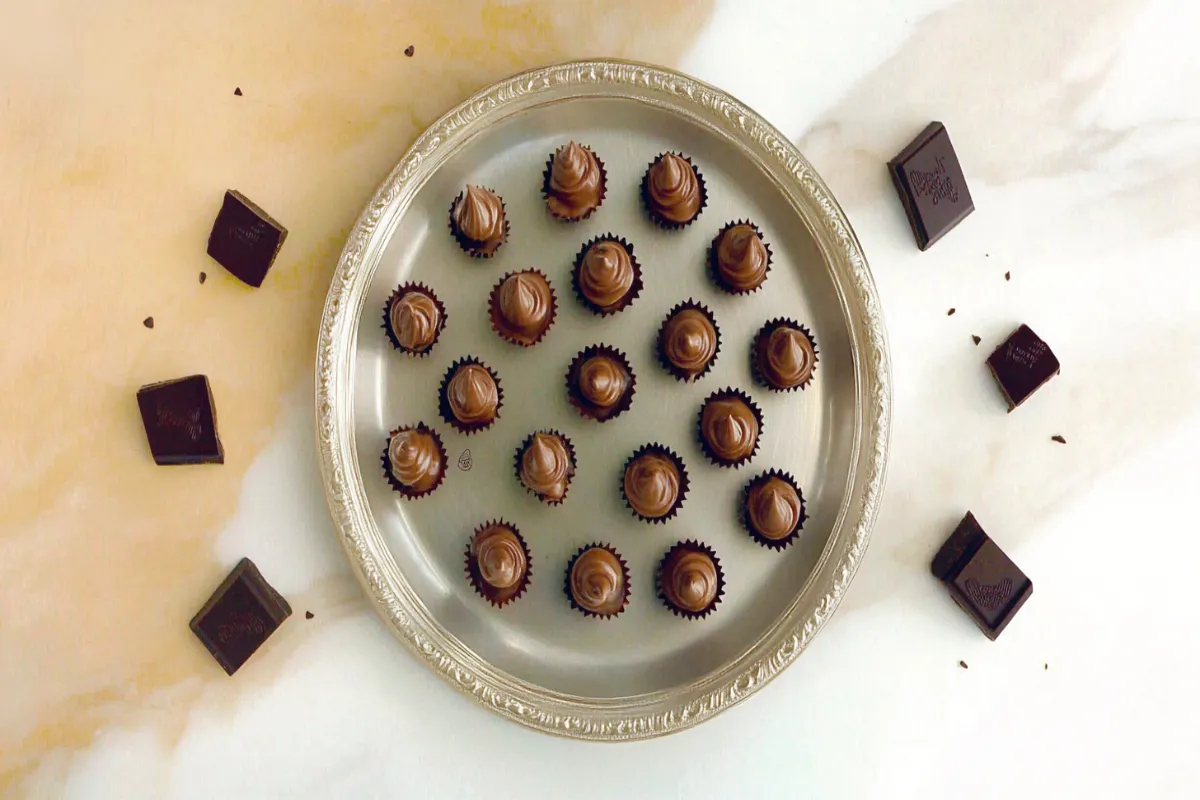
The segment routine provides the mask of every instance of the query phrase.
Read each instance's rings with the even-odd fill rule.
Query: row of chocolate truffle
[[[479,525],[471,537],[466,550],[465,569],[468,579],[479,595],[498,608],[522,596],[532,580],[532,558],[528,547],[516,526],[500,519]],[[675,543],[660,560],[656,576],[657,594],[666,607],[679,616],[695,619],[705,617],[714,610],[724,594],[724,574],[715,552],[707,545],[689,540]],[[569,560],[565,572],[564,591],[572,607],[591,617],[612,618],[623,612],[629,603],[631,583],[628,565],[616,549],[607,543],[594,543],[580,548]]]

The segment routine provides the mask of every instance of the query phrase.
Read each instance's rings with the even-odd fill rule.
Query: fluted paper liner
[[[504,396],[503,389],[498,374],[483,361],[473,356],[469,355],[456,360],[447,370],[444,375],[439,388],[439,413],[446,422],[463,434],[470,435],[490,427],[501,416],[500,412],[503,406]],[[497,387],[497,404],[494,416],[491,420],[485,423],[474,423],[468,424],[459,421],[452,412],[447,395],[448,384],[459,368],[469,364],[474,364],[484,368],[491,376]]]
[[[744,487],[740,495],[740,519],[745,530],[759,544],[777,551],[787,548],[799,535],[807,518],[807,505],[800,486],[791,473],[772,468],[751,479]],[[752,489],[767,482],[770,478],[778,478],[792,486],[800,500],[800,513],[798,521],[791,533],[780,539],[770,539],[757,531],[750,518],[749,497]]]
[[[582,547],[569,559],[566,570],[564,586],[564,591],[572,607],[581,612],[586,616],[601,619],[610,619],[623,613],[628,604],[631,591],[629,568],[626,561],[612,545],[605,543],[594,542]],[[577,603],[571,588],[571,572],[578,558],[584,553],[592,548],[601,548],[612,554],[621,565],[624,585],[624,598],[621,607],[616,611],[610,614],[601,614],[588,610]]]
[[[582,417],[595,420],[601,423],[614,419],[630,408],[636,392],[636,376],[625,353],[616,348],[600,343],[586,348],[579,352],[570,364],[566,375],[567,393],[569,401]],[[621,363],[629,378],[629,382],[619,402],[610,408],[602,408],[593,404],[584,397],[579,387],[579,380],[583,364],[594,356],[606,356]]]
[[[748,394],[741,390],[729,386],[724,389],[716,391],[709,395],[701,405],[697,418],[697,436],[702,450],[709,461],[719,466],[737,468],[752,461],[759,449],[765,430],[765,426],[762,411]],[[702,422],[704,410],[710,402],[733,398],[740,399],[749,407],[758,424],[758,433],[755,439],[754,446],[750,453],[739,459],[731,461],[720,457],[712,449],[703,432]]]
[[[624,310],[639,296],[643,286],[641,267],[634,253],[634,246],[624,238],[610,232],[593,238],[582,246],[576,257],[572,271],[572,286],[575,294],[580,303],[594,313],[601,316],[609,316]],[[606,307],[598,305],[585,296],[580,285],[579,275],[587,252],[595,245],[605,241],[617,243],[623,247],[629,256],[633,272],[633,280],[628,291],[614,305]]]
[[[402,426],[392,430],[389,434],[382,452],[382,464],[384,475],[390,486],[406,500],[416,499],[430,494],[438,488],[444,481],[449,468],[449,461],[441,439],[436,430],[422,422],[418,422],[416,426]],[[390,442],[393,437],[406,430],[413,430],[430,435],[437,446],[442,463],[442,470],[435,484],[427,490],[418,492],[400,481],[393,473],[389,456]]]
[[[489,318],[492,329],[501,339],[509,343],[523,347],[531,347],[541,341],[555,322],[557,313],[557,298],[552,284],[547,277],[541,270],[533,268],[506,273],[495,285],[489,295]],[[504,324],[500,309],[500,290],[506,280],[517,274],[533,274],[539,276],[545,281],[548,288],[550,299],[550,306],[548,315],[543,327],[534,339],[528,342],[516,337],[502,328]]]
[[[721,229],[710,245],[708,261],[708,274],[713,283],[724,292],[735,295],[745,295],[757,292],[768,279],[773,260],[773,252],[771,246],[765,239],[759,227],[751,221],[743,219],[729,222]],[[723,238],[729,230],[738,225],[747,225],[753,230],[763,244],[767,255],[767,262],[762,281],[752,289],[738,289],[726,283],[720,272],[718,264],[718,248]]]
[[[533,564],[529,548],[516,525],[507,522],[501,518],[487,521],[476,528],[468,541],[465,558],[465,569],[468,579],[477,593],[494,606],[498,608],[517,599],[524,593],[530,582],[533,569]],[[480,533],[494,526],[504,526],[511,530],[524,551],[526,562],[526,570],[517,586],[503,591],[497,589],[486,582],[479,571],[477,559],[472,555],[472,548],[476,539]]]
[[[469,238],[459,230],[454,217],[454,211],[457,205],[465,197],[465,189],[459,193],[451,203],[449,211],[449,229],[462,250],[475,258],[491,258],[508,239],[510,231],[510,224],[507,216],[505,203],[502,197],[492,189],[488,187],[477,186],[477,188],[483,188],[490,192],[500,199],[504,213],[503,233],[499,242],[493,243],[481,243]]]
[[[571,441],[566,435],[555,429],[544,429],[530,433],[516,450],[514,458],[514,468],[518,482],[525,488],[527,492],[534,495],[543,503],[550,506],[560,505],[566,498],[577,468],[576,455]],[[567,451],[568,459],[568,466],[565,491],[562,498],[557,500],[550,499],[543,494],[534,490],[525,483],[521,475],[522,457],[538,433],[559,438],[563,443]]]
[[[565,216],[555,213],[550,207],[549,199],[552,193],[550,187],[551,175],[554,159],[558,152],[568,145],[559,146],[549,155],[543,178],[542,193],[548,212],[554,219],[565,222],[580,222],[589,218],[602,204],[606,196],[607,184],[607,173],[604,163],[590,146],[581,144],[579,146],[588,151],[595,159],[600,171],[600,185],[599,194],[595,204],[580,216]]]
[[[699,168],[692,162],[691,158],[678,151],[667,151],[658,155],[648,166],[644,173],[640,187],[642,203],[652,221],[661,228],[665,230],[679,230],[685,228],[695,222],[703,212],[707,204],[707,193],[705,181]],[[700,203],[694,216],[686,222],[676,223],[666,219],[657,212],[649,194],[649,181],[650,169],[662,159],[667,152],[671,153],[683,159],[692,169],[696,176],[700,198]]]
[[[390,341],[395,349],[406,354],[421,357],[428,355],[436,345],[445,326],[447,318],[447,313],[443,304],[433,291],[422,283],[406,282],[398,286],[389,297],[383,308],[383,327]],[[402,346],[391,324],[391,310],[395,302],[402,297],[413,292],[423,294],[432,300],[439,312],[439,320],[432,343],[428,347],[418,350],[409,349]]]
[[[792,319],[779,317],[770,320],[763,325],[752,340],[750,356],[752,372],[756,383],[772,391],[781,392],[791,392],[797,389],[803,389],[813,382],[819,361],[819,350],[815,339],[809,329]],[[779,327],[787,327],[801,332],[808,340],[813,348],[813,366],[807,380],[795,386],[789,387],[777,387],[769,381],[760,365],[759,350],[760,344]]]
[[[688,383],[697,382],[709,372],[719,357],[721,346],[721,332],[714,315],[706,305],[689,298],[673,307],[663,320],[655,339],[655,348],[660,364],[672,375],[678,380]],[[706,316],[712,325],[715,333],[715,343],[713,355],[704,369],[690,377],[687,372],[674,365],[668,358],[664,350],[663,339],[671,319],[677,314],[688,309],[697,310]]]
[[[713,612],[723,597],[725,585],[723,570],[714,550],[706,544],[693,540],[679,541],[667,551],[659,562],[655,575],[655,582],[658,595],[663,604],[677,616],[689,619],[701,619]],[[705,553],[712,559],[717,575],[717,591],[709,605],[701,611],[696,612],[676,606],[668,600],[663,587],[663,572],[666,565],[674,554],[680,550]]]
[[[682,458],[668,447],[655,442],[644,445],[636,450],[625,463],[621,473],[620,486],[621,495],[630,511],[641,520],[656,524],[664,523],[675,516],[684,503],[690,485],[685,464]],[[629,501],[625,491],[625,473],[634,462],[642,456],[648,454],[657,454],[665,456],[674,462],[679,472],[679,488],[678,495],[671,509],[664,515],[660,517],[650,517],[644,516],[637,511]]]

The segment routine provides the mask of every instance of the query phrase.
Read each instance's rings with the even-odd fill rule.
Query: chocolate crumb
[[[305,619],[310,619],[314,618],[315,615],[310,611],[306,611],[305,614]]]
[[[1057,434],[1051,437],[1052,441],[1062,444],[1066,444],[1066,441],[1064,437]]]
[[[143,324],[146,328],[151,329],[154,327],[154,321],[153,317],[147,317],[143,322]]]
[[[410,45],[404,51],[405,56],[409,57],[413,57],[415,52],[414,46]]]
[[[968,669],[968,666],[966,662],[962,660],[958,661],[960,667],[964,669]]]
[[[243,92],[241,91],[240,87],[236,87],[234,93],[237,96],[242,96]]]
[[[952,307],[947,312],[947,316],[951,316],[955,314],[956,310],[956,309]]]
[[[1008,281],[1011,279],[1011,273],[1006,271],[1005,276],[1005,280]]]
[[[207,278],[207,273],[203,271],[199,273],[199,282],[202,286],[204,284]]]
[[[1048,670],[1048,663],[1044,663],[1044,670]]]
[[[972,339],[975,345],[978,346],[981,342],[981,337],[980,337],[976,335],[972,335]]]

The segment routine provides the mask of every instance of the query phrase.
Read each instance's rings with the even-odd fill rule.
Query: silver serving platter
[[[796,658],[831,616],[864,555],[884,483],[890,423],[890,366],[883,320],[869,269],[851,227],[825,184],[795,147],[756,113],[721,91],[668,69],[619,61],[585,61],[532,70],[486,88],[441,118],[417,139],[362,212],[342,254],[325,304],[317,355],[317,436],[327,497],[338,535],[368,596],[401,641],[449,683],[505,717],[543,731],[582,739],[623,740],[663,735],[697,724],[756,692]],[[642,266],[645,289],[630,309],[606,319],[588,313],[571,293],[570,270],[582,242],[608,231],[629,239]],[[532,552],[532,583],[524,596],[498,611],[477,595],[463,573],[467,538],[478,524],[498,516],[518,524]],[[605,424],[582,420],[566,401],[564,374],[576,351],[601,341],[625,350],[638,377],[632,410]],[[654,595],[654,567],[671,544],[691,537],[714,547],[725,570],[726,594],[712,616],[694,621],[673,616]],[[618,489],[622,464],[635,447],[654,440],[684,456],[692,486],[679,516],[663,526],[640,522],[626,509]],[[723,470],[704,461],[694,433],[700,401],[728,385],[748,390],[766,415],[762,446],[750,466]],[[759,546],[741,529],[735,505],[746,480],[769,467],[789,470],[803,486],[809,518],[797,543],[780,553]],[[542,343],[526,350],[503,342],[489,329],[487,295],[503,273],[531,266],[544,270],[558,294],[558,319]],[[774,394],[752,384],[749,362],[750,338],[765,319],[791,316],[813,330],[821,353],[815,380],[805,391]],[[689,296],[707,303],[717,317],[723,342],[715,368],[694,386],[675,381],[655,362],[652,341],[667,310]],[[592,147],[608,168],[608,195],[600,211],[579,225],[556,222],[546,214],[540,185],[548,154],[572,138]],[[638,184],[650,160],[668,148],[693,158],[707,182],[709,203],[696,223],[679,233],[651,225],[639,205]],[[571,607],[562,592],[567,561],[581,544],[610,541],[628,561],[633,588],[628,609],[612,620],[589,619]],[[407,502],[389,488],[379,460],[389,430],[420,420],[439,430],[451,460],[447,481],[429,497]],[[437,387],[451,362],[468,353],[482,358],[499,373],[505,401],[496,426],[470,437],[458,434],[437,415]],[[775,251],[765,289],[747,297],[726,296],[708,283],[703,265],[710,240],[727,221],[755,220]],[[396,285],[411,279],[432,286],[448,309],[447,325],[431,356],[415,359],[394,351],[381,328],[383,306]],[[570,435],[579,467],[564,505],[545,507],[516,482],[514,449],[532,430],[553,427]],[[505,199],[512,235],[493,260],[473,260],[460,251],[447,228],[449,203],[466,182],[490,186]]]

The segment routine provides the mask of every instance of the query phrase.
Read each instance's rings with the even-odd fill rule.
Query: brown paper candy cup
[[[576,472],[576,455],[571,441],[566,435],[554,429],[545,429],[530,433],[516,450],[514,458],[514,468],[518,482],[525,488],[527,492],[534,495],[543,503],[550,506],[558,506],[566,499],[571,483]],[[525,452],[532,443],[536,433],[558,437],[563,443],[567,451],[568,459],[568,469],[566,477],[566,486],[562,498],[554,500],[528,486],[522,478],[522,459]]]
[[[713,392],[701,405],[697,418],[697,436],[702,450],[709,461],[719,466],[737,468],[750,462],[758,452],[765,430],[765,426],[762,411],[747,393],[731,387]],[[741,399],[749,408],[756,420],[758,427],[758,433],[755,438],[754,445],[750,453],[736,460],[726,460],[714,452],[703,433],[703,415],[705,407],[710,403],[718,400],[735,399]]]
[[[468,355],[457,360],[449,367],[444,375],[439,388],[439,413],[445,421],[461,433],[470,435],[490,427],[500,418],[504,400],[504,393],[498,374],[483,361],[473,356]],[[450,381],[460,368],[470,364],[477,365],[485,369],[491,376],[497,388],[497,404],[493,418],[485,422],[464,423],[455,416],[450,405],[447,392]]]
[[[634,253],[633,245],[625,239],[610,232],[592,239],[583,245],[576,257],[572,271],[572,287],[577,298],[582,305],[597,315],[606,316],[618,313],[633,303],[640,293],[643,287],[642,273],[640,265]],[[583,294],[579,276],[586,254],[595,245],[605,241],[619,243],[628,252],[633,272],[633,281],[624,296],[611,306],[602,306],[595,303]]]
[[[769,277],[770,270],[773,262],[773,252],[770,244],[766,242],[760,229],[756,224],[748,220],[735,220],[725,225],[713,240],[709,248],[708,265],[708,274],[713,283],[724,292],[736,295],[742,295],[751,294],[759,290]],[[729,230],[738,225],[747,225],[752,228],[755,233],[763,244],[767,254],[767,265],[761,282],[752,288],[746,289],[739,289],[727,283],[721,274],[718,263],[718,249],[723,238]]]
[[[740,495],[739,518],[750,537],[763,546],[777,551],[786,549],[799,535],[807,518],[807,506],[801,489],[798,483],[790,473],[772,468],[751,479],[744,487]],[[799,498],[801,506],[799,518],[795,527],[787,536],[777,539],[766,537],[757,530],[751,521],[749,503],[750,492],[756,487],[765,483],[772,478],[778,478],[792,486]]]
[[[702,173],[693,163],[691,159],[680,152],[669,151],[687,162],[695,174],[697,181],[700,198],[700,202],[696,212],[689,220],[681,223],[674,222],[662,216],[656,209],[656,204],[652,201],[649,190],[650,170],[667,152],[660,153],[648,166],[643,176],[640,188],[642,203],[652,221],[661,228],[665,230],[679,230],[685,228],[695,222],[703,212],[707,204],[707,193],[706,186]]]
[[[570,559],[567,565],[565,576],[564,591],[572,607],[589,617],[600,619],[610,619],[623,613],[629,602],[630,590],[630,576],[627,562],[611,544],[594,542],[580,548]],[[597,613],[585,608],[577,603],[571,585],[571,574],[574,566],[579,557],[592,548],[600,548],[609,552],[619,561],[622,570],[624,589],[624,597],[621,607],[613,613],[607,614]]]
[[[434,292],[422,283],[407,282],[398,286],[390,296],[383,309],[383,327],[390,341],[395,349],[407,354],[423,357],[429,354],[436,345],[445,326],[447,318],[447,314],[444,306]],[[439,312],[439,320],[433,342],[423,349],[415,350],[403,347],[392,327],[391,320],[391,310],[395,302],[404,296],[413,292],[423,294],[432,300]]]
[[[636,450],[625,463],[621,473],[620,487],[621,495],[625,503],[632,513],[642,521],[658,524],[664,523],[675,516],[684,503],[690,485],[685,463],[681,457],[668,447],[655,442],[644,445]],[[674,462],[679,474],[679,485],[678,494],[674,503],[667,513],[658,517],[651,517],[645,516],[638,512],[630,502],[625,490],[625,475],[631,465],[640,457],[649,454],[655,454],[663,456]]]
[[[723,597],[725,585],[723,570],[714,550],[706,544],[691,540],[677,542],[669,549],[660,561],[655,574],[655,581],[658,597],[667,608],[677,616],[689,619],[701,619],[713,612]],[[663,588],[664,569],[675,554],[680,551],[705,553],[712,561],[717,575],[717,590],[711,602],[703,610],[695,611],[678,606],[671,602]]]
[[[751,343],[750,357],[752,373],[756,383],[772,391],[779,392],[790,392],[807,387],[813,381],[819,362],[819,350],[815,339],[808,329],[794,320],[787,318],[774,318],[763,325],[756,334]],[[813,349],[813,366],[807,379],[797,385],[788,387],[777,386],[768,379],[761,365],[761,359],[765,358],[765,347],[770,335],[777,329],[783,327],[787,327],[801,332],[809,341]]]
[[[501,197],[502,207],[505,211],[503,233],[499,241],[493,242],[479,242],[469,238],[459,230],[454,217],[455,208],[465,195],[465,191],[461,191],[450,204],[449,215],[449,229],[462,250],[474,258],[491,258],[508,239],[510,231],[510,225],[506,212],[506,205]],[[487,187],[480,187],[485,189],[500,198],[499,194]]]
[[[439,434],[431,427],[422,422],[418,422],[416,426],[401,426],[391,431],[385,443],[381,458],[384,476],[393,490],[397,492],[406,500],[416,499],[432,493],[444,482],[449,465],[448,458]],[[437,446],[442,464],[442,471],[433,486],[423,491],[416,491],[399,480],[393,473],[389,456],[390,442],[393,437],[404,430],[416,430],[430,435]]]
[[[516,526],[501,519],[494,519],[484,523],[477,527],[468,541],[465,556],[465,570],[468,580],[479,595],[497,608],[517,599],[524,593],[530,582],[533,569],[532,558],[527,544]],[[526,563],[526,571],[516,586],[505,590],[498,589],[485,581],[479,569],[477,559],[472,552],[475,541],[479,534],[494,526],[504,526],[511,530],[524,551]]]
[[[631,406],[636,392],[636,376],[626,355],[618,349],[602,343],[587,347],[576,355],[569,367],[566,375],[567,395],[570,403],[582,417],[604,423],[619,416]],[[620,363],[628,376],[629,382],[621,397],[615,405],[610,407],[603,407],[593,404],[584,396],[579,388],[579,382],[583,364],[595,356],[606,356]]]
[[[595,159],[600,171],[600,187],[598,197],[594,205],[587,209],[584,213],[574,216],[556,212],[555,205],[552,201],[552,192],[550,184],[554,158],[564,147],[559,147],[549,155],[543,178],[542,193],[548,212],[554,219],[565,222],[578,222],[588,219],[602,204],[606,196],[607,184],[607,172],[603,162],[589,145],[579,145],[584,149],[588,151]]]

